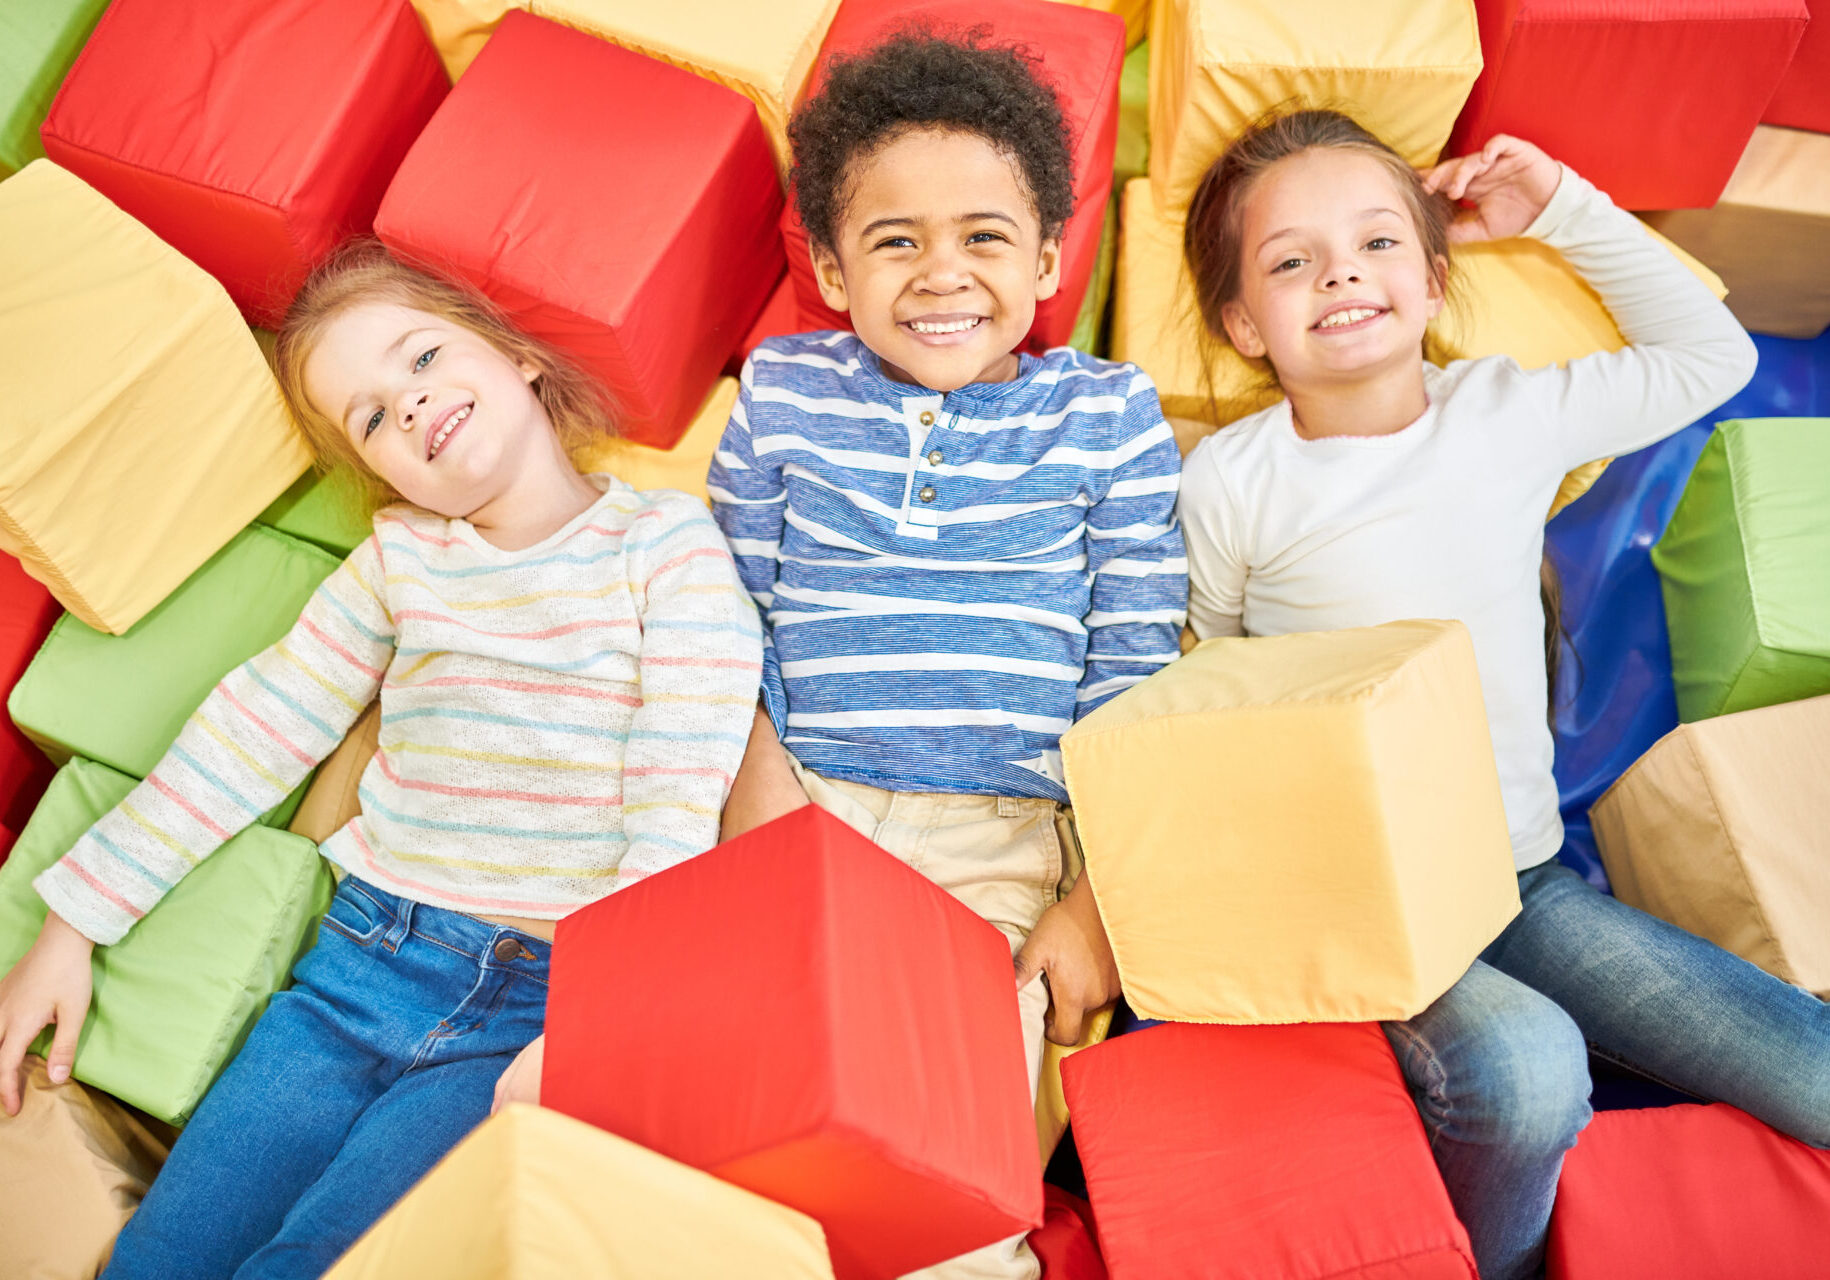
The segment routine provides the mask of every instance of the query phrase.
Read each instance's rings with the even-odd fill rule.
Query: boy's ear
[[[810,257],[823,302],[832,311],[845,312],[849,310],[848,299],[838,258],[834,251],[809,239]]]
[[[1043,240],[1039,253],[1035,300],[1040,302],[1054,296],[1059,290],[1062,265],[1062,250],[1060,237]]]
[[[1242,305],[1235,300],[1222,304],[1221,317],[1229,341],[1240,354],[1253,358],[1262,358],[1266,353],[1266,348],[1258,331],[1247,315]]]

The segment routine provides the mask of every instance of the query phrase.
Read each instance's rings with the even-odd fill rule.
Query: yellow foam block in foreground
[[[717,381],[689,428],[671,449],[663,450],[619,439],[605,440],[574,460],[582,471],[607,471],[638,490],[675,489],[709,502],[706,476],[740,390],[737,379],[726,377]]]
[[[516,1104],[493,1116],[461,1143],[369,1231],[329,1272],[326,1280],[392,1280],[421,1276],[455,1280],[833,1280],[823,1231],[806,1216],[555,1111]]]
[[[0,184],[0,551],[17,556],[72,614],[98,630],[120,634],[160,602],[291,484],[311,462],[255,340],[222,286],[74,175],[41,159]]]
[[[1181,215],[1206,169],[1253,120],[1285,103],[1344,110],[1414,165],[1434,164],[1483,65],[1473,0],[1229,0],[1154,0],[1150,38],[1150,172],[1161,208]]]
[[[1182,1021],[1237,1024],[1404,1019],[1415,1015],[1450,987],[1518,911],[1517,881],[1471,641],[1459,622],[1407,621],[1371,628],[1265,638],[1211,640],[1081,720],[1060,742],[1087,867],[1131,1007],[1144,1016]]]
[[[1830,850],[1823,837],[1830,824],[1830,695],[1689,722],[1663,737],[1596,801],[1590,812],[1594,833],[1617,898],[1710,940],[1794,985],[1830,1000]]]
[[[1111,355],[1135,362],[1153,378],[1184,454],[1207,434],[1280,399],[1267,367],[1247,361],[1227,344],[1205,339],[1182,255],[1182,223],[1159,215],[1151,184],[1138,178],[1125,187]],[[1555,250],[1535,240],[1514,239],[1456,247],[1452,268],[1454,303],[1437,324],[1433,343],[1442,359],[1509,355],[1529,370],[1623,347],[1627,343],[1596,293]],[[1587,489],[1607,464],[1600,460],[1570,472],[1551,509],[1552,515]],[[1720,278],[1689,254],[1649,228],[1649,233],[1721,297],[1726,293]]]

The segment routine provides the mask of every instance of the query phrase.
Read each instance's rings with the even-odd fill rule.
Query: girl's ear
[[[1430,318],[1435,319],[1441,312],[1446,302],[1446,285],[1449,267],[1448,259],[1441,254],[1433,256],[1430,264],[1431,268],[1427,296],[1431,304]]]
[[[1239,302],[1230,301],[1223,304],[1221,310],[1222,321],[1229,341],[1240,354],[1253,358],[1262,358],[1266,353],[1266,348],[1258,331]]]
[[[809,239],[809,253],[822,299],[827,307],[837,312],[847,312],[849,308],[841,267],[834,251]]]
[[[530,361],[524,360],[517,363],[525,382],[531,384],[537,381],[543,373],[539,366]]]
[[[1060,281],[1062,262],[1061,240],[1057,237],[1044,240],[1040,247],[1035,297],[1038,302],[1048,299],[1058,292]]]

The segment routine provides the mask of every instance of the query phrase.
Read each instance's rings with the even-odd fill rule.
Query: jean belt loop
[[[383,944],[390,951],[395,953],[410,933],[416,904],[407,898],[395,896],[394,901],[395,912],[393,921],[383,938]]]

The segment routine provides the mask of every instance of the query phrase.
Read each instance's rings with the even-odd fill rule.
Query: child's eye
[[[1367,243],[1366,248],[1376,250],[1396,247],[1397,242],[1393,238],[1380,236],[1373,239]]]
[[[874,248],[913,248],[914,242],[910,237],[902,236],[886,237],[876,244]]]
[[[385,415],[385,410],[378,409],[373,412],[364,425],[363,435],[365,440],[381,425]]]
[[[1273,273],[1282,272],[1300,267],[1304,264],[1304,259],[1293,257],[1281,261],[1272,268]]]
[[[1004,242],[1008,238],[994,231],[979,231],[971,234],[967,239],[968,244],[988,242]]]
[[[421,353],[414,362],[413,368],[416,373],[429,365],[438,352],[440,348],[434,347]]]

